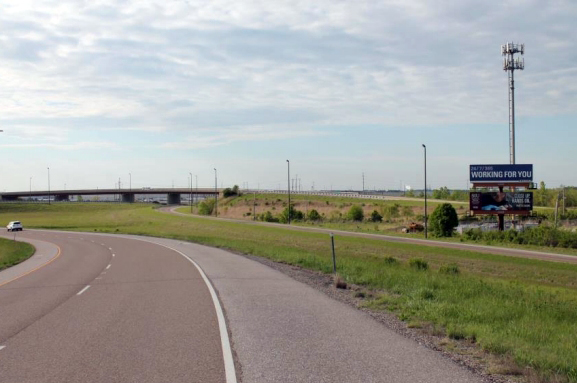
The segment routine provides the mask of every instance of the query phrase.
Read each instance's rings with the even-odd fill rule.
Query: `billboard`
[[[476,213],[485,214],[497,214],[501,213],[506,214],[518,214],[521,212],[530,212],[533,208],[533,193],[529,192],[470,192],[470,209]]]
[[[533,180],[533,164],[504,164],[498,165],[470,165],[470,182],[529,182]]]

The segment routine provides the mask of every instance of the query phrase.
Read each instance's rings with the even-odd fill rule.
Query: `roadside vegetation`
[[[369,239],[337,236],[336,243],[338,274],[345,282],[361,286],[367,291],[366,306],[374,310],[389,310],[413,327],[441,336],[439,346],[459,350],[458,343],[464,342],[497,357],[497,365],[487,366],[488,370],[514,374],[523,373],[543,382],[577,382],[577,265],[516,258],[452,249],[447,249]],[[16,216],[28,228],[36,227],[97,232],[136,234],[179,239],[233,250],[326,273],[332,272],[330,240],[327,234],[287,230],[283,227],[252,225],[193,217],[173,216],[158,212],[149,206],[133,204],[56,204],[50,205],[0,204],[0,217],[7,221]]]
[[[27,243],[22,242],[18,242],[11,240],[0,238],[0,270],[13,266],[27,259],[34,254],[35,250],[33,246]]]

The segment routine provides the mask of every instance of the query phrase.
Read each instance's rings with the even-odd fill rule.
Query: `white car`
[[[20,221],[11,221],[7,226],[7,231],[22,231],[23,229],[22,225]]]

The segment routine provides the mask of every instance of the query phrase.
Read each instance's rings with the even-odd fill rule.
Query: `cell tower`
[[[504,57],[503,62],[503,70],[508,71],[509,87],[509,134],[510,144],[509,142],[510,150],[510,164],[515,164],[515,120],[514,97],[514,70],[524,70],[524,58],[514,58],[514,54],[521,53],[519,54],[524,55],[524,44],[507,43],[501,46],[501,52]]]

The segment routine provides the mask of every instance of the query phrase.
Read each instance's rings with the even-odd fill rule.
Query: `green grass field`
[[[336,236],[338,272],[347,282],[361,285],[374,292],[374,299],[366,304],[376,310],[392,310],[403,320],[433,328],[453,339],[465,339],[476,344],[479,348],[515,361],[521,367],[530,367],[540,375],[542,381],[561,381],[577,382],[577,265],[573,265],[492,255],[452,249],[445,249],[359,238]],[[25,228],[43,228],[137,234],[173,238],[229,249],[328,273],[332,270],[329,236],[325,234],[293,231],[277,227],[265,227],[191,217],[172,216],[156,211],[149,206],[139,205],[94,203],[90,204],[62,204],[44,205],[0,204],[0,218],[7,222],[16,219],[22,221]],[[422,258],[429,266],[427,270],[417,270],[409,265],[411,259]],[[457,265],[459,272],[455,274],[440,272],[449,265]]]
[[[27,243],[4,239],[0,237],[0,270],[4,269],[17,264],[27,259],[32,256],[35,250],[33,246]]]

